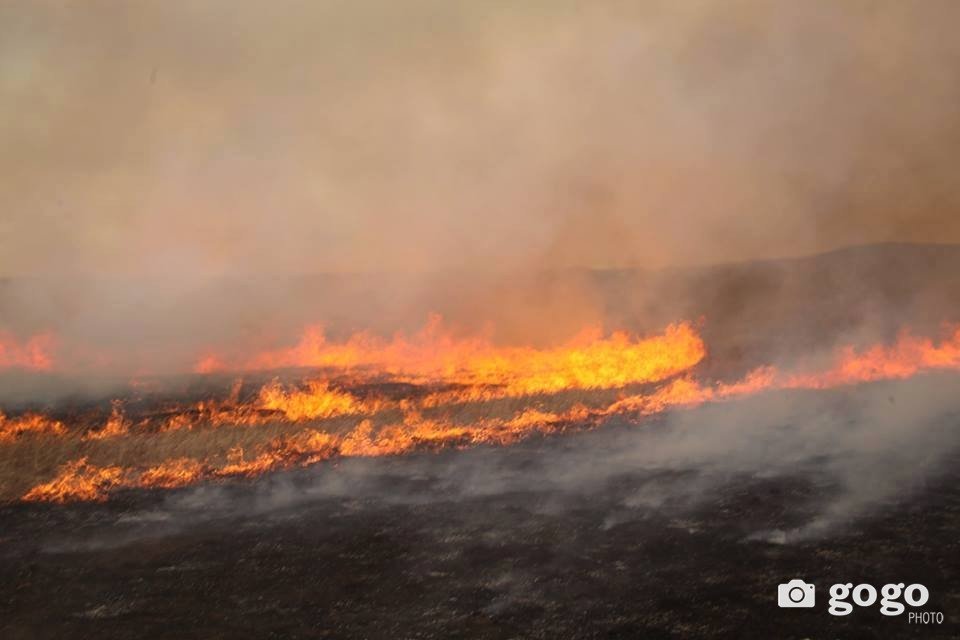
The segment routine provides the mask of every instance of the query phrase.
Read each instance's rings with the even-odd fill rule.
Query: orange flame
[[[85,434],[84,439],[89,440],[100,440],[122,436],[128,434],[130,425],[123,415],[121,403],[117,400],[113,400],[111,413],[101,429],[89,432]]]
[[[21,435],[28,433],[60,436],[65,434],[66,430],[62,422],[50,418],[41,414],[31,413],[15,418],[9,418],[0,410],[0,443],[12,441]]]
[[[45,501],[61,503],[71,501],[97,501],[105,499],[109,490],[121,485],[125,470],[117,466],[99,467],[87,463],[87,458],[85,457],[65,464],[55,478],[49,482],[35,486],[21,498],[25,501]]]
[[[38,334],[30,338],[23,344],[18,343],[10,333],[0,332],[0,370],[7,368],[19,368],[37,371],[51,371],[54,363],[52,353],[55,344],[55,337],[49,333]]]
[[[587,328],[564,345],[547,350],[527,347],[497,347],[485,338],[458,339],[444,329],[440,316],[432,316],[425,328],[411,339],[399,333],[389,342],[365,332],[355,334],[343,343],[330,343],[320,327],[308,327],[299,343],[291,349],[263,353],[240,365],[239,369],[272,369],[290,367],[332,368],[345,372],[363,370],[408,381],[440,381],[451,384],[505,387],[504,395],[517,396],[571,389],[609,388],[663,379],[696,365],[706,354],[702,340],[689,323],[671,325],[660,335],[639,339],[619,331],[604,339],[597,328]],[[194,368],[210,372],[220,360],[207,354]]]
[[[831,369],[821,374],[803,374],[790,376],[783,386],[793,387],[822,388],[886,379],[901,379],[910,377],[923,370],[950,369],[960,369],[960,326],[952,329],[938,345],[929,338],[914,337],[908,330],[902,330],[893,346],[875,345],[860,353],[851,347],[846,347],[840,350]]]
[[[607,338],[585,334],[564,346],[552,349],[496,348],[482,341],[445,343],[454,353],[428,355],[422,338],[415,344],[396,340],[385,347],[389,355],[355,358],[357,345],[322,353],[325,358],[339,359],[349,371],[359,362],[373,363],[391,373],[464,385],[455,389],[397,401],[359,397],[324,380],[310,380],[295,388],[285,388],[276,380],[264,385],[252,400],[242,404],[237,385],[226,402],[208,400],[167,418],[167,428],[192,428],[202,421],[215,426],[223,424],[301,423],[351,415],[362,418],[352,430],[337,435],[312,426],[277,438],[248,452],[238,446],[228,451],[225,462],[176,458],[142,471],[114,466],[94,467],[81,458],[64,466],[56,478],[29,491],[23,500],[98,500],[117,487],[178,487],[208,478],[257,475],[272,470],[315,463],[333,458],[396,455],[421,450],[509,444],[534,434],[595,427],[610,415],[641,416],[744,396],[767,390],[803,388],[820,389],[884,379],[897,379],[932,370],[960,370],[960,328],[953,328],[938,342],[902,331],[894,344],[874,346],[860,351],[848,347],[838,350],[833,364],[820,372],[783,372],[771,366],[760,366],[735,382],[702,382],[693,375],[693,367],[706,354],[702,341],[688,324],[671,325],[662,335],[637,340],[620,333]],[[565,411],[544,411],[535,395],[574,389],[621,389],[638,382],[656,385],[648,392],[622,396],[602,406],[575,404]],[[423,414],[425,410],[457,403],[516,396],[522,404],[510,418],[481,418],[465,424]],[[0,441],[14,439],[22,433],[63,434],[64,425],[35,414],[9,420],[0,413]],[[98,433],[122,437],[130,428],[116,403],[109,421]],[[400,409],[402,417],[378,428],[366,416]],[[434,347],[446,339],[432,337]]]
[[[174,488],[190,484],[200,479],[205,469],[205,465],[197,460],[186,458],[176,458],[147,469],[140,475],[138,484],[143,487],[166,488]]]
[[[350,394],[331,389],[326,381],[310,380],[306,382],[307,389],[286,391],[275,381],[261,388],[259,395],[259,406],[264,409],[282,412],[285,418],[292,422],[372,411],[376,410],[375,406],[364,406]]]

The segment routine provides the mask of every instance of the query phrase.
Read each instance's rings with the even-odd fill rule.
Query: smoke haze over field
[[[0,0],[0,576],[0,636],[14,638],[230,637],[497,638],[899,637],[919,622],[926,637],[959,638],[960,571],[960,199],[960,0],[53,0]],[[876,602],[849,616],[824,613],[827,584],[864,586],[900,585],[904,601],[922,585],[929,598],[898,620]],[[792,577],[820,585],[819,612],[777,607]]]
[[[167,286],[225,274],[381,271],[685,264],[792,255],[872,241],[960,241],[960,191],[952,177],[959,144],[960,44],[954,34],[960,11],[956,2],[654,2],[630,3],[304,2],[3,3],[0,14],[0,276],[114,274],[162,277]]]
[[[496,340],[538,345],[556,343],[591,325],[654,333],[670,322],[706,317],[710,349],[737,357],[780,349],[795,338],[824,347],[865,327],[868,339],[885,339],[907,318],[925,331],[957,317],[949,303],[960,282],[950,275],[960,258],[952,249],[894,247],[806,262],[659,277],[644,271],[598,274],[566,268],[673,267],[796,255],[872,242],[960,242],[960,193],[952,173],[960,136],[957,24],[960,8],[953,2],[607,2],[599,3],[333,2],[230,3],[4,3],[0,12],[0,332],[20,346],[44,331],[53,335],[59,365],[127,372],[188,371],[205,349],[256,349],[295,344],[306,324],[321,323],[338,336],[366,327],[382,334],[420,329],[429,312],[439,312],[457,332],[473,334],[493,325]],[[782,333],[758,341],[762,320]]]

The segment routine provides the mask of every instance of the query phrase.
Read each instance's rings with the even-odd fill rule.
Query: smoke
[[[791,542],[828,534],[851,527],[872,511],[896,503],[936,481],[957,449],[954,431],[960,407],[953,399],[959,379],[951,376],[925,376],[905,382],[876,384],[842,392],[767,393],[757,398],[713,405],[695,411],[672,411],[657,423],[597,434],[587,434],[547,455],[533,469],[522,467],[499,473],[486,463],[449,473],[448,478],[467,495],[502,494],[517,491],[538,491],[590,495],[606,492],[618,477],[641,477],[639,484],[620,497],[619,508],[612,511],[604,526],[658,512],[698,515],[704,503],[724,498],[732,489],[775,479],[797,479],[814,484],[806,503],[789,504],[790,494],[784,495],[784,511],[802,519],[791,529],[753,532],[752,536]]]
[[[551,341],[598,321],[646,328],[697,309],[695,291],[636,280],[630,308],[614,308],[583,274],[545,275],[569,268],[660,267],[786,256],[875,241],[959,241],[960,229],[952,159],[958,146],[956,65],[960,48],[950,29],[960,9],[953,2],[819,2],[557,3],[354,3],[292,1],[280,3],[145,3],[119,9],[110,3],[10,3],[0,8],[0,203],[0,310],[2,327],[23,336],[54,329],[66,344],[98,354],[110,345],[110,370],[184,370],[201,346],[291,342],[305,323],[321,321],[335,328],[412,329],[436,309],[467,330],[491,321],[507,340]],[[89,353],[61,355],[89,364]]]
[[[666,3],[454,3],[431,1],[408,3],[283,2],[279,3],[145,3],[119,9],[110,3],[9,3],[0,10],[0,171],[8,178],[0,196],[4,245],[0,273],[7,275],[126,275],[160,277],[173,295],[224,275],[522,269],[547,266],[659,266],[785,256],[874,241],[959,241],[958,193],[951,169],[958,141],[956,66],[960,49],[951,31],[960,10],[953,2],[718,2]]]

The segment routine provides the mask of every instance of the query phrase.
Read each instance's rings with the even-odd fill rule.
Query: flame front
[[[363,333],[339,344],[328,343],[317,330],[309,330],[294,349],[259,355],[248,362],[253,366],[321,366],[326,375],[310,377],[290,386],[273,379],[242,402],[239,383],[225,400],[210,399],[153,416],[126,418],[121,402],[115,402],[104,424],[83,428],[36,413],[10,418],[0,414],[0,442],[10,447],[25,438],[79,438],[85,447],[109,446],[111,440],[164,437],[172,432],[203,434],[226,426],[239,428],[237,437],[225,435],[226,449],[196,457],[176,455],[157,463],[130,464],[120,459],[100,466],[88,463],[86,455],[64,464],[53,479],[29,489],[20,499],[53,501],[98,500],[121,487],[173,488],[220,477],[253,476],[278,469],[311,464],[337,457],[370,457],[482,445],[506,445],[532,435],[593,428],[614,414],[634,420],[670,409],[726,400],[774,389],[822,389],[884,379],[900,379],[930,370],[960,370],[960,328],[951,328],[939,342],[903,331],[893,344],[838,349],[830,366],[816,371],[782,371],[773,366],[761,366],[734,382],[700,380],[695,367],[706,355],[705,345],[690,323],[673,324],[657,335],[641,338],[618,332],[605,337],[590,329],[565,344],[555,348],[495,347],[485,339],[453,340],[436,319],[413,340],[397,336],[391,341],[379,341]],[[423,391],[393,398],[361,391],[387,379],[418,384]],[[263,428],[277,434],[265,440],[250,437]]]
[[[639,339],[621,331],[604,338],[599,327],[587,327],[565,344],[555,348],[497,347],[484,337],[458,339],[445,329],[440,316],[432,316],[423,330],[411,337],[398,334],[389,342],[365,332],[355,334],[341,344],[327,341],[322,327],[308,327],[298,344],[292,348],[265,352],[230,367],[217,355],[205,354],[194,367],[194,371],[205,373],[226,369],[251,370],[303,367],[330,369],[343,373],[368,374],[413,382],[444,382],[450,384],[502,387],[504,395],[525,395],[571,389],[608,388],[659,380],[692,367],[705,357],[705,345],[689,322],[671,325],[660,335]]]

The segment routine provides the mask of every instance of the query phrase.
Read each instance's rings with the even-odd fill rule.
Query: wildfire
[[[349,394],[331,389],[326,381],[310,380],[306,384],[306,389],[286,391],[275,381],[261,388],[259,395],[259,406],[264,409],[280,411],[287,420],[292,422],[343,415],[364,413],[376,411],[377,404],[365,406]]]
[[[333,369],[342,372],[365,372],[411,382],[441,382],[479,387],[498,387],[500,396],[518,396],[572,389],[614,388],[630,384],[661,380],[696,365],[706,354],[704,342],[689,323],[670,325],[662,334],[645,338],[636,338],[619,331],[605,338],[597,327],[586,328],[566,344],[550,349],[496,346],[484,337],[457,339],[445,328],[439,316],[432,316],[425,328],[411,338],[399,333],[389,342],[365,332],[355,334],[341,344],[328,341],[321,327],[309,327],[297,345],[289,349],[261,353],[234,368],[247,370],[298,367]],[[210,371],[225,367],[217,356],[207,355],[195,366],[195,370]]]
[[[107,420],[101,429],[88,432],[84,437],[86,440],[100,440],[122,436],[128,434],[130,425],[123,415],[121,403],[115,400],[112,405],[111,413]]]
[[[109,490],[120,485],[125,471],[119,466],[99,467],[88,464],[87,457],[64,464],[56,478],[47,483],[36,486],[23,496],[23,501],[35,501],[64,502],[81,500],[92,501],[105,499]]]
[[[41,414],[31,413],[15,418],[9,418],[0,410],[0,443],[12,441],[24,434],[30,433],[35,434],[64,435],[66,430],[62,422],[52,419]]]
[[[837,355],[834,366],[827,372],[813,375],[805,374],[791,376],[783,385],[793,387],[822,388],[885,379],[904,379],[924,370],[960,368],[960,325],[950,331],[938,345],[929,338],[913,336],[908,330],[902,331],[894,345],[875,345],[859,353],[851,347],[842,348]]]
[[[903,331],[894,343],[859,350],[839,348],[831,365],[820,371],[785,371],[765,365],[732,382],[699,380],[694,367],[705,357],[706,347],[692,326],[682,322],[653,337],[637,338],[619,332],[606,337],[588,331],[562,346],[548,349],[496,347],[483,340],[456,341],[434,324],[413,340],[399,336],[388,342],[357,336],[340,345],[328,344],[320,334],[310,332],[296,349],[270,356],[272,365],[340,366],[331,373],[362,382],[377,379],[424,380],[452,388],[393,400],[358,392],[345,383],[315,376],[288,387],[274,379],[241,402],[239,382],[225,400],[207,400],[166,413],[158,432],[207,426],[281,424],[300,426],[260,445],[234,446],[223,456],[175,457],[151,467],[93,466],[83,456],[61,467],[57,477],[26,492],[22,500],[99,500],[120,487],[172,488],[221,477],[246,476],[338,458],[398,455],[415,451],[511,444],[528,436],[596,427],[611,415],[642,417],[668,410],[730,399],[773,389],[821,389],[876,380],[904,378],[927,370],[960,369],[960,328],[951,329],[939,342]],[[25,433],[62,437],[65,425],[37,413],[9,418],[0,413],[0,443],[10,443]],[[116,401],[104,426],[88,431],[83,440],[97,441],[128,436],[150,420],[133,423]],[[560,392],[576,392],[563,408],[545,408],[544,399]],[[496,415],[485,412],[461,406],[467,402],[503,406]],[[326,428],[324,420],[356,418],[352,428]]]
[[[206,466],[199,461],[189,458],[176,458],[149,468],[140,475],[138,482],[139,486],[145,487],[168,488],[174,488],[190,484],[201,478]]]

